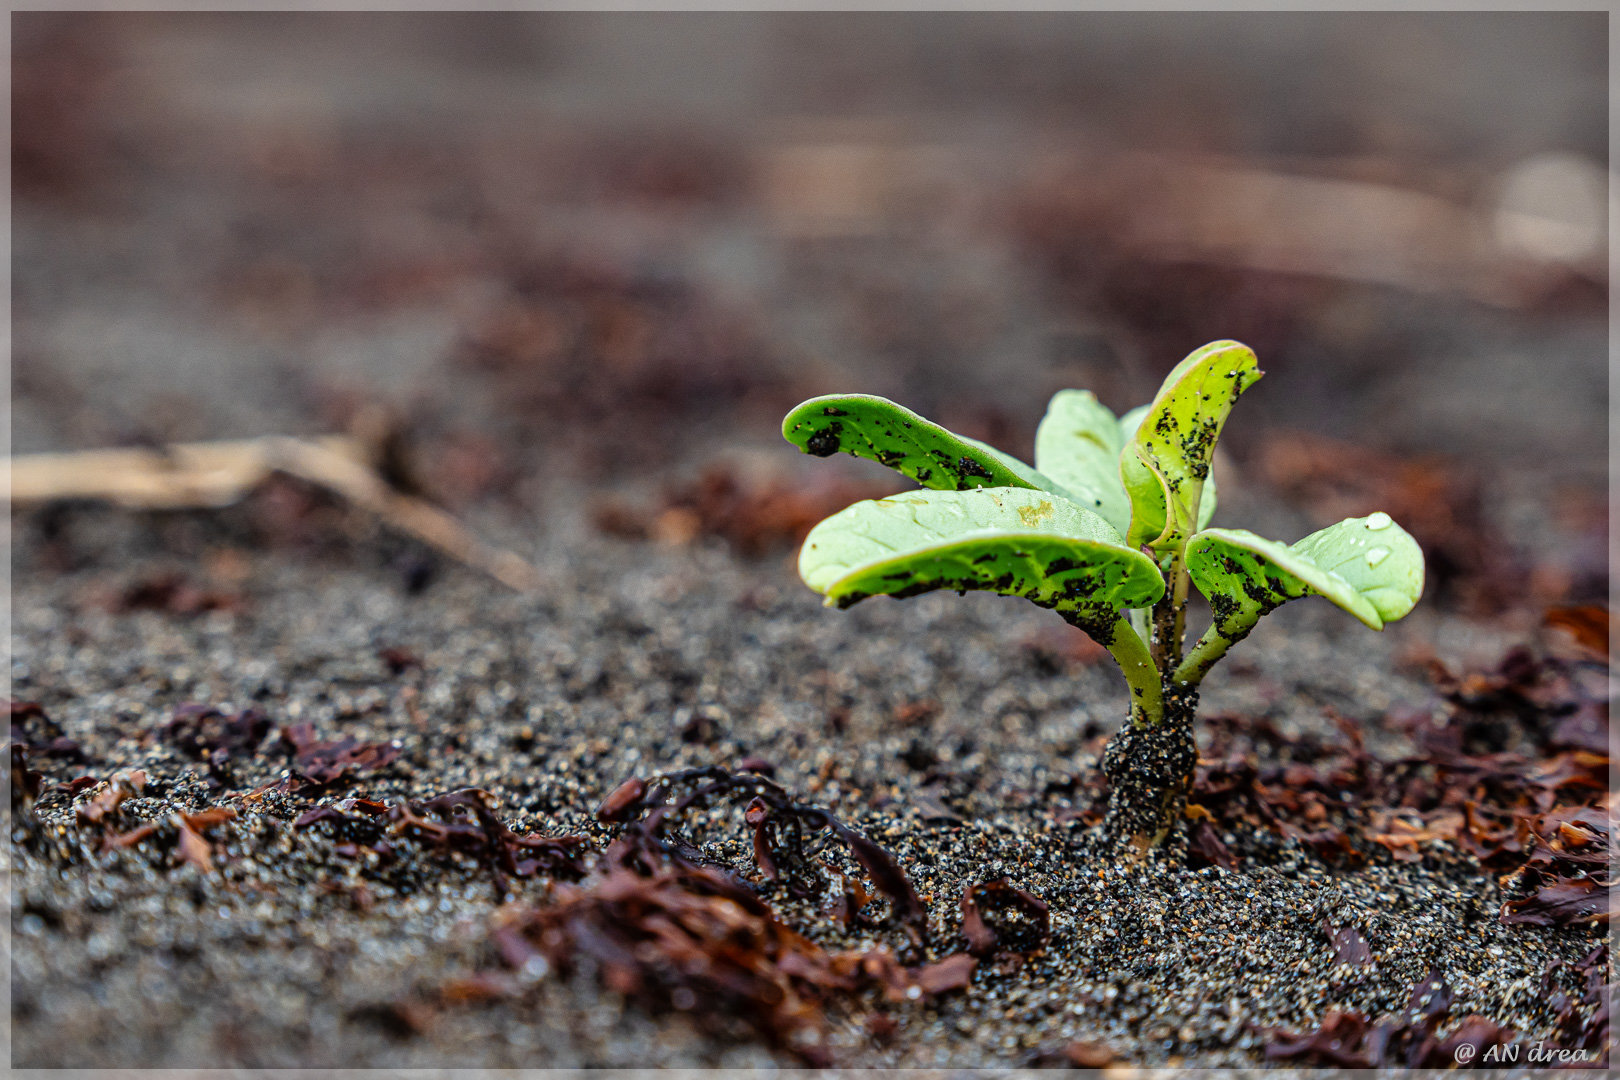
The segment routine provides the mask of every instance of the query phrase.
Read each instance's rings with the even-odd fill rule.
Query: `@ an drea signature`
[[[1474,1063],[1476,1059],[1482,1064],[1529,1064],[1558,1065],[1596,1063],[1602,1054],[1597,1049],[1561,1048],[1538,1042],[1531,1044],[1511,1043],[1486,1047],[1482,1051],[1479,1046],[1468,1043],[1459,1044],[1453,1052],[1455,1060],[1460,1064]]]

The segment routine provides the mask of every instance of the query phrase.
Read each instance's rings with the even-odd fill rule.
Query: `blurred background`
[[[1608,55],[1605,13],[13,14],[13,440],[17,452],[342,431],[385,416],[393,483],[531,546],[559,528],[682,544],[713,533],[747,558],[784,550],[820,514],[894,484],[865,463],[806,461],[779,439],[780,415],[804,396],[835,391],[877,392],[1024,457],[1050,393],[1088,387],[1119,412],[1147,399],[1172,364],[1204,341],[1231,336],[1254,346],[1268,375],[1234,415],[1220,467],[1236,513],[1247,489],[1293,506],[1297,531],[1382,506],[1420,536],[1441,601],[1471,614],[1606,596]],[[242,519],[263,540],[309,539],[319,499],[285,488]]]

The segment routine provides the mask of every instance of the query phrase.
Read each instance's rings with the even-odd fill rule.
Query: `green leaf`
[[[1025,463],[986,444],[960,436],[887,399],[871,395],[831,395],[809,399],[793,409],[783,420],[783,437],[807,453],[825,457],[842,451],[894,468],[922,486],[938,490],[962,490],[990,487],[1039,489],[1070,498],[1069,494]]]
[[[859,502],[818,524],[807,537],[798,564],[805,583],[841,608],[873,595],[909,596],[936,589],[981,590],[1026,597],[1039,605],[1078,615],[1077,621],[1111,627],[1120,609],[1149,606],[1164,593],[1164,581],[1151,559],[1122,545],[1117,531],[1098,515],[1046,493],[1024,489],[1000,488],[955,492],[909,491],[884,499]]]
[[[1140,419],[1120,458],[1121,479],[1132,503],[1132,518],[1127,534],[1128,542],[1172,550],[1213,514],[1213,498],[1207,509],[1203,504],[1214,448],[1228,414],[1239,395],[1263,375],[1251,350],[1235,341],[1216,341],[1196,350],[1174,368]]]
[[[1120,420],[1089,391],[1062,390],[1052,397],[1035,437],[1035,466],[1071,493],[1077,503],[1096,512],[1123,534],[1129,525],[1130,503],[1120,479],[1119,458],[1127,437]]]
[[[1421,550],[1410,535],[1382,512],[1340,522],[1287,546],[1243,530],[1210,529],[1193,536],[1187,546],[1187,568],[1196,586],[1209,598],[1215,614],[1215,628],[1224,638],[1240,637],[1262,615],[1287,600],[1310,594],[1322,595],[1376,630],[1410,612],[1422,593],[1425,567]]]
[[[1164,533],[1166,521],[1164,487],[1156,475],[1134,452],[1126,448],[1119,458],[1118,469],[1127,499],[1136,513],[1122,529],[1131,545],[1137,547],[1156,539]],[[1198,511],[1197,530],[1207,528],[1214,515],[1217,503],[1216,476],[1212,466],[1205,480]],[[1141,419],[1151,407],[1144,404],[1122,415],[1119,422],[1123,443],[1128,447],[1132,443]]]

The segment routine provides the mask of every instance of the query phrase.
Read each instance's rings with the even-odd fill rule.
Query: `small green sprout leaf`
[[[1045,492],[1004,488],[954,492],[910,491],[884,499],[859,502],[818,524],[806,539],[799,561],[800,576],[831,605],[846,607],[875,594],[905,597],[936,589],[982,590],[1024,597],[1040,605],[1077,615],[1081,621],[1113,623],[1120,609],[1149,606],[1164,593],[1164,581],[1151,560],[1123,545],[1116,530],[1099,516]]]
[[[1121,530],[1130,545],[1138,547],[1162,535],[1165,528],[1165,489],[1156,474],[1133,453],[1121,452],[1118,469],[1130,508],[1138,511]],[[1198,513],[1197,528],[1201,530],[1208,527],[1217,506],[1216,475],[1212,467],[1205,480]],[[1119,421],[1123,445],[1131,445],[1142,417],[1146,415],[1151,406],[1138,406],[1122,416]]]
[[[872,460],[897,470],[923,487],[939,490],[962,490],[990,487],[1038,489],[1070,498],[1067,492],[1020,460],[975,440],[962,437],[885,398],[872,395],[830,395],[810,399],[792,410],[783,421],[783,436],[806,453],[824,457],[843,452]]]
[[[1130,518],[1124,533],[1127,543],[1135,549],[1158,539],[1166,530],[1166,501],[1164,487],[1157,476],[1134,451],[1136,429],[1150,406],[1138,406],[1120,419],[1125,442],[1117,464],[1123,487],[1130,505]]]
[[[1051,400],[1035,437],[1035,466],[1071,493],[1076,501],[1099,514],[1122,535],[1129,526],[1130,502],[1121,483],[1118,462],[1128,436],[1116,416],[1089,391],[1061,390]]]
[[[1187,568],[1196,586],[1216,604],[1216,621],[1224,635],[1288,600],[1311,594],[1323,596],[1376,630],[1410,612],[1423,589],[1424,567],[1421,551],[1411,536],[1382,512],[1342,521],[1288,546],[1242,530],[1212,529],[1195,535],[1187,545]]]
[[[1263,374],[1251,349],[1234,341],[1216,341],[1193,352],[1172,370],[1153,401],[1137,421],[1135,429],[1120,458],[1121,480],[1132,502],[1132,518],[1127,534],[1128,543],[1174,550],[1213,513],[1213,498],[1208,509],[1202,505],[1216,441],[1236,399]]]

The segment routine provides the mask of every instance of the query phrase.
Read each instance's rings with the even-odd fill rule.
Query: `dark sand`
[[[1012,976],[982,971],[967,991],[892,1012],[899,1031],[886,1047],[849,1025],[833,1041],[841,1064],[1010,1065],[1077,1037],[1105,1042],[1128,1062],[1227,1065],[1254,1064],[1269,1026],[1308,1030],[1329,1006],[1393,1013],[1432,966],[1455,991],[1454,1018],[1476,1013],[1540,1039],[1554,1020],[1538,981],[1551,960],[1579,961],[1597,933],[1500,926],[1495,879],[1436,849],[1425,862],[1339,872],[1270,835],[1228,837],[1244,871],[1107,872],[1083,856],[1084,826],[1055,820],[1073,776],[1093,786],[1100,740],[1124,709],[1122,683],[1106,665],[1037,669],[1024,642],[1061,626],[1050,614],[1009,599],[936,595],[830,612],[799,586],[780,558],[747,565],[708,545],[672,550],[559,530],[531,544],[547,581],[538,597],[519,597],[460,569],[413,598],[363,551],[337,565],[256,554],[243,614],[105,613],[85,599],[88,576],[19,574],[15,611],[17,697],[40,702],[91,760],[58,776],[144,769],[146,796],[121,808],[130,823],[222,803],[241,813],[217,831],[219,874],[181,864],[158,842],[106,855],[59,794],[14,831],[16,1065],[740,1065],[770,1058],[764,1049],[701,1038],[678,1019],[653,1020],[599,992],[588,974],[565,986],[544,978],[516,1001],[442,1006],[443,984],[496,963],[486,929],[498,903],[488,871],[406,847],[403,864],[372,873],[321,830],[290,827],[307,802],[240,797],[284,775],[287,759],[273,739],[236,766],[232,788],[210,796],[201,767],[151,737],[180,702],[263,708],[277,724],[312,723],[320,737],[400,742],[399,761],[345,792],[388,802],[481,786],[514,830],[608,836],[591,812],[624,777],[761,756],[787,789],[830,808],[896,853],[928,905],[938,954],[953,949],[963,886],[1004,875],[1052,905],[1053,942]],[[1472,633],[1431,615],[1374,636],[1319,601],[1283,609],[1241,649],[1248,666],[1212,678],[1207,709],[1259,709],[1286,732],[1335,739],[1324,704],[1359,722],[1378,757],[1403,752],[1379,718],[1394,705],[1426,702],[1433,693],[1394,662],[1404,642]],[[757,880],[740,814],[707,812],[687,822],[705,854]],[[848,936],[817,905],[784,902],[783,918],[826,946],[902,945],[897,931]],[[163,558],[138,554],[142,529],[93,513],[82,528],[129,554],[120,577]],[[1374,955],[1372,967],[1336,970],[1324,924],[1358,927]],[[914,802],[929,754],[932,789],[963,822],[925,821]],[[393,677],[377,652],[388,645],[410,649],[423,666]],[[712,718],[712,743],[685,742],[678,732],[695,712]],[[933,716],[903,723],[896,706],[937,701]],[[545,880],[513,881],[516,899],[542,900]],[[848,710],[842,733],[828,723],[838,707]]]

